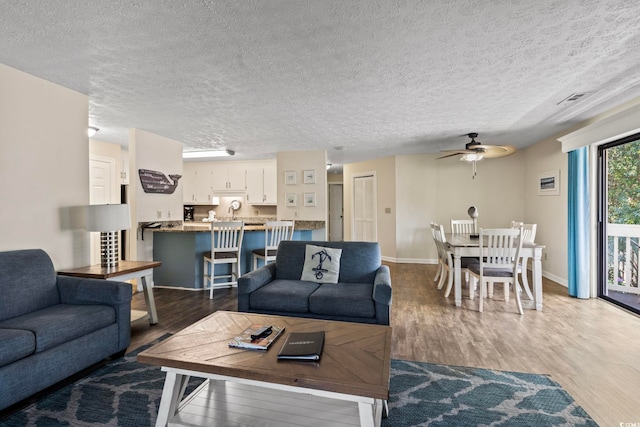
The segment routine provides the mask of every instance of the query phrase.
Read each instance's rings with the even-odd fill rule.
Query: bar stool
[[[203,272],[203,286],[205,290],[209,284],[210,295],[209,298],[213,298],[214,279],[219,278],[228,278],[231,280],[221,285],[231,287],[237,284],[237,280],[241,275],[241,250],[244,231],[244,221],[228,221],[226,222],[212,222],[211,237],[211,246],[212,250],[204,253]],[[230,275],[215,276],[215,264],[231,264],[232,270]]]
[[[276,259],[278,244],[283,240],[292,240],[294,229],[294,221],[270,221],[265,223],[265,247],[259,249],[253,250],[252,254],[253,258],[253,270],[257,270],[258,259],[264,260],[265,264]]]

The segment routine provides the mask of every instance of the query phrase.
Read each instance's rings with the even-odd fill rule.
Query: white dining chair
[[[472,219],[462,219],[458,220],[452,219],[450,220],[451,228],[451,233],[456,234],[475,234],[476,232],[474,222]]]
[[[440,225],[432,221],[430,224],[430,228],[433,240],[437,250],[438,260],[436,273],[433,280],[438,282],[444,269],[442,263],[442,259],[440,254],[440,250],[438,246],[439,244],[437,240],[436,233],[436,229]]]
[[[257,270],[258,259],[264,260],[265,264],[271,261],[275,261],[277,254],[277,250],[279,243],[283,240],[289,240],[293,239],[293,234],[295,225],[294,221],[270,221],[265,223],[265,244],[264,248],[257,249],[252,251],[253,263],[253,270]]]
[[[444,232],[442,226],[437,224],[438,223],[431,222],[431,227],[434,241],[436,246],[438,257],[438,271],[433,281],[438,281],[437,289],[442,289],[446,277],[448,277],[451,284],[452,280],[452,275],[453,267],[451,255],[446,248]]]
[[[237,279],[242,275],[241,270],[241,250],[244,231],[244,221],[228,221],[224,222],[211,222],[211,251],[204,252],[203,271],[203,285],[205,290],[209,288],[210,293],[209,298],[213,299],[214,280],[220,278],[229,278],[229,281],[221,284],[218,286],[237,286]],[[231,274],[215,276],[215,266],[219,264],[231,264]]]
[[[445,290],[444,296],[448,298],[453,287],[453,277],[454,267],[452,254],[448,249],[444,226],[434,223],[432,223],[434,238],[438,252],[438,260],[441,270],[437,288],[441,290],[444,285],[446,279],[447,281],[447,286]],[[469,263],[473,262],[477,262],[477,258],[473,257],[461,257],[461,268],[465,270],[466,283],[469,283],[469,276],[466,269]],[[469,290],[471,299],[474,299],[474,290],[471,286]]]
[[[484,299],[488,289],[496,283],[503,283],[505,287],[513,285],[517,303],[519,314],[524,315],[520,296],[521,290],[518,279],[518,264],[523,241],[522,237],[523,229],[519,228],[480,229],[480,236],[479,240],[481,252],[484,256],[479,257],[479,262],[467,266],[472,281],[479,284],[479,303],[478,308],[479,312],[483,312]]]
[[[523,243],[534,243],[536,235],[537,228],[537,224],[526,224],[522,222],[516,221],[511,221],[511,228],[519,228],[521,225],[523,228]],[[523,257],[521,261],[518,266],[518,272],[522,279],[522,286],[524,289],[527,296],[530,300],[534,299],[528,280],[528,257]],[[508,295],[505,297],[508,298]],[[508,293],[508,287],[507,290]]]

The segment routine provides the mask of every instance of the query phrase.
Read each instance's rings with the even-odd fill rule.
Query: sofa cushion
[[[276,279],[298,280],[301,276],[305,258],[305,248],[307,244],[342,249],[339,282],[352,283],[373,283],[377,271],[381,264],[380,248],[378,243],[374,242],[303,241],[289,240],[280,242],[276,262]]]
[[[0,253],[0,296],[0,321],[19,316],[50,306],[60,303],[59,293],[57,287],[55,270],[49,257],[43,250],[20,250],[18,251],[9,251]]]
[[[338,283],[340,268],[341,249],[312,245],[306,245],[305,254],[305,260],[301,280],[310,281],[320,283]]]
[[[258,289],[250,294],[250,308],[259,310],[289,312],[294,313],[303,313],[309,311],[309,296],[321,285],[312,282],[296,280],[274,280]]]
[[[0,329],[0,367],[4,366],[28,356],[35,352],[36,345],[35,342],[35,335],[30,331],[15,329]]]
[[[337,316],[368,317],[375,317],[375,304],[372,298],[373,288],[373,284],[367,283],[344,283],[340,282],[336,284],[323,284],[309,297],[309,312],[324,315]]]
[[[104,305],[75,305],[60,304],[0,322],[0,329],[21,329],[35,333],[36,352],[41,352],[115,323],[116,315],[114,308]]]

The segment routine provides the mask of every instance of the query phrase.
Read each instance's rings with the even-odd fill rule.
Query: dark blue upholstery
[[[36,347],[35,336],[32,332],[24,330],[0,329],[0,367],[4,366],[15,361],[23,358],[35,352]]]
[[[275,262],[244,275],[238,279],[238,311],[293,316],[389,325],[392,294],[390,275],[388,267],[381,264],[381,257],[378,242],[329,242],[307,241],[282,241],[279,246]],[[342,249],[340,264],[339,284],[320,284],[300,280],[305,259],[306,244]]]
[[[250,305],[254,308],[258,310],[278,311],[295,313],[299,312],[303,313],[309,311],[309,296],[321,286],[316,283],[305,281],[296,281],[276,279],[258,289],[250,295]]]
[[[12,251],[0,253],[0,290],[4,290],[0,299],[0,320],[18,316],[60,303],[60,298],[56,283],[56,274],[52,263],[48,255],[43,250],[29,250],[25,251]]]
[[[0,252],[0,350],[0,410],[54,384],[75,373],[111,356],[125,351],[130,342],[130,312],[132,291],[131,285],[121,282],[77,278],[56,275],[51,261],[47,254],[40,250],[24,250],[20,251]]]

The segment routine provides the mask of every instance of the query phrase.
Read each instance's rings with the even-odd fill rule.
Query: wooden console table
[[[58,271],[60,275],[117,281],[125,281],[127,280],[141,278],[147,310],[147,312],[136,310],[132,310],[131,320],[132,322],[148,315],[150,325],[156,324],[158,320],[153,292],[153,288],[146,282],[146,276],[151,275],[154,268],[159,267],[162,263],[158,261],[131,261],[121,260],[116,267],[103,267],[100,265],[93,265],[75,269]]]

